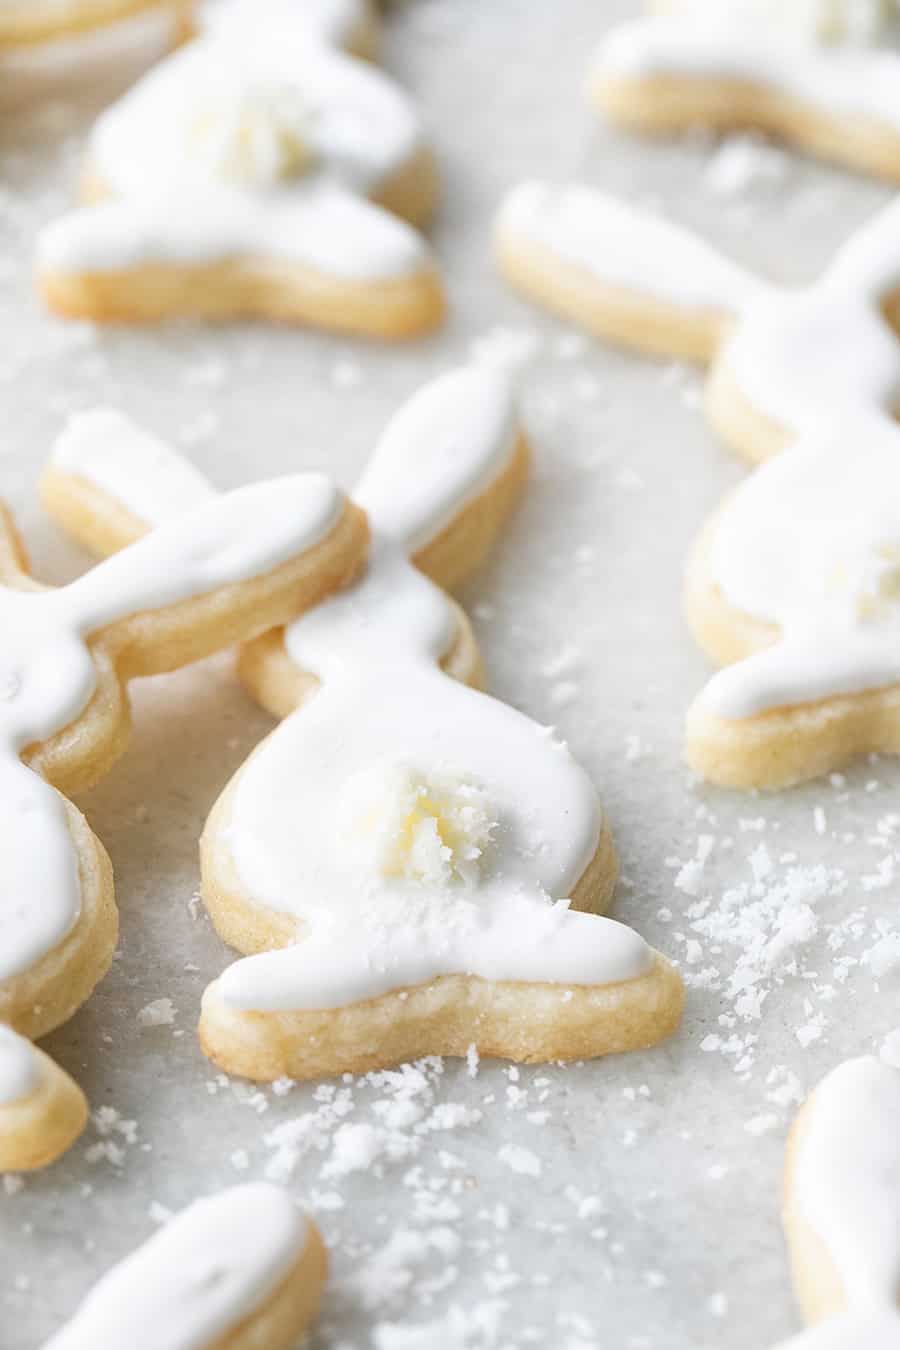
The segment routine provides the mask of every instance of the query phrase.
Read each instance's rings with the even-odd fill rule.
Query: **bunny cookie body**
[[[480,667],[473,636],[462,613],[434,583],[458,581],[480,561],[517,494],[527,461],[505,382],[486,372],[464,370],[430,384],[399,413],[384,435],[355,495],[374,523],[372,563],[342,604],[325,603],[305,620],[244,650],[244,678],[263,703],[286,718],[235,776],[208,820],[202,846],[204,896],[219,933],[250,956],[227,971],[205,994],[200,1035],[209,1054],[230,1070],[257,1078],[306,1077],[384,1065],[424,1052],[464,1054],[468,1047],[523,1060],[573,1058],[650,1044],[672,1030],[681,1011],[681,984],[673,969],[630,929],[591,913],[607,903],[616,872],[608,829],[589,779],[552,732],[475,689]],[[68,455],[66,473],[78,473],[76,459]]]
[[[615,27],[600,46],[590,72],[590,99],[617,124],[644,133],[671,133],[705,125],[718,130],[748,128],[773,134],[825,158],[895,181],[900,180],[900,52],[877,44],[886,37],[893,6],[883,0],[669,0],[654,7],[664,11]]]
[[[26,575],[19,541],[6,517],[0,544],[0,799],[5,816],[5,843],[0,855],[0,1019],[21,1034],[0,1040],[0,1055],[6,1064],[0,1114],[0,1166],[17,1168],[42,1164],[55,1150],[61,1111],[72,1122],[73,1087],[36,1052],[26,1073],[29,1050],[20,1037],[38,1038],[69,1018],[89,994],[111,961],[117,930],[111,871],[105,852],[79,811],[60,794],[87,787],[104,773],[124,747],[129,722],[125,684],[133,676],[169,670],[271,626],[339,585],[358,563],[367,534],[359,516],[323,475],[298,476],[238,491],[204,505],[58,590],[43,589]],[[33,1115],[36,1109],[46,1117],[47,1131]]]
[[[250,1183],[195,1202],[166,1223],[158,1232],[99,1281],[70,1322],[45,1344],[46,1350],[158,1350],[289,1350],[316,1315],[326,1275],[326,1253],[315,1225],[301,1215],[283,1189],[264,1183]]]
[[[896,656],[900,617],[895,596],[900,540],[900,434],[891,412],[900,380],[900,346],[892,323],[900,290],[899,210],[890,205],[843,247],[818,283],[792,292],[759,281],[683,230],[585,188],[529,184],[515,190],[500,213],[497,238],[501,267],[513,284],[605,337],[636,347],[714,362],[706,400],[710,419],[723,438],[754,461],[771,458],[729,498],[702,535],[687,569],[686,602],[689,620],[703,648],[720,664],[734,663],[711,680],[688,715],[688,756],[694,768],[723,785],[777,787],[826,772],[862,750],[900,751],[900,668]]]
[[[900,1200],[900,1148],[895,1125],[900,1104],[900,1072],[870,1055],[842,1063],[819,1084],[795,1121],[788,1147],[785,1195],[785,1222],[795,1288],[806,1320],[816,1326],[785,1344],[781,1350],[895,1350],[900,1344],[900,1311],[897,1304],[900,1285],[900,1228],[897,1211]]]
[[[204,35],[156,68],[98,120],[92,138],[85,188],[92,202],[46,228],[38,244],[38,280],[49,306],[64,314],[100,319],[155,320],[182,313],[215,318],[254,315],[384,337],[406,336],[435,324],[442,314],[442,289],[426,245],[411,223],[421,223],[433,209],[437,182],[432,159],[412,103],[383,73],[332,45],[331,37],[355,32],[330,5],[304,6],[270,0],[264,5],[232,4]]]

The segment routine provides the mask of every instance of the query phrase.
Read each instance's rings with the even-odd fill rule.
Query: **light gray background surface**
[[[740,258],[781,279],[805,279],[887,193],[882,188],[788,155],[775,164],[774,179],[724,197],[710,188],[711,144],[645,145],[606,131],[584,107],[581,91],[589,50],[606,25],[633,9],[626,0],[416,0],[391,11],[384,62],[419,100],[440,154],[447,199],[433,238],[447,276],[454,314],[441,335],[412,347],[382,347],[260,327],[98,332],[49,320],[31,295],[28,268],[35,228],[69,200],[88,115],[60,107],[0,126],[0,489],[16,510],[41,576],[62,581],[85,564],[40,512],[34,486],[49,445],[69,412],[103,402],[118,406],[182,446],[224,487],[300,467],[323,466],[351,486],[387,416],[426,378],[471,356],[515,361],[537,457],[531,490],[487,568],[466,590],[495,693],[563,732],[598,784],[614,826],[624,871],[614,912],[685,965],[694,982],[681,1035],[661,1049],[586,1066],[515,1071],[447,1062],[411,1100],[420,1118],[385,1130],[385,1105],[399,1100],[392,1082],[338,1084],[343,1122],[362,1123],[376,1160],[368,1171],[345,1172],[329,1093],[309,1084],[280,1097],[218,1078],[193,1036],[200,992],[231,957],[196,906],[198,836],[214,797],[271,723],[237,687],[227,658],[135,690],[134,744],[107,781],[79,801],[114,859],[123,931],[118,961],[90,1003],[47,1044],[103,1112],[62,1164],[0,1192],[0,1350],[36,1350],[102,1271],[149,1233],[163,1211],[242,1178],[276,1174],[318,1215],[335,1261],[315,1350],[590,1349],[759,1350],[796,1330],[778,1218],[783,1139],[798,1098],[840,1059],[880,1045],[899,1020],[894,956],[897,769],[891,762],[858,764],[840,781],[764,799],[713,792],[692,784],[681,762],[682,714],[707,672],[679,613],[680,572],[689,541],[721,494],[747,471],[705,429],[694,373],[587,343],[507,293],[490,269],[490,217],[504,189],[524,176],[582,177],[691,223]],[[737,985],[748,972],[765,996],[759,1017],[742,1017]],[[172,999],[174,1022],[144,1027],[138,1013],[156,999]],[[699,851],[712,850],[696,886],[678,868]]]

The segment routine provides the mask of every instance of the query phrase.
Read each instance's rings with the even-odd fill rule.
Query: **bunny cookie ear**
[[[205,477],[181,454],[116,410],[101,408],[73,415],[56,441],[41,478],[40,491],[44,508],[81,544],[99,557],[111,554],[133,542],[153,528],[213,499],[218,494]]]
[[[0,53],[32,48],[46,42],[82,37],[111,26],[117,26],[152,11],[172,16],[178,37],[183,40],[189,31],[192,12],[196,6],[195,0],[74,0],[63,5],[56,0],[30,0],[29,3],[0,6]]]
[[[82,629],[116,661],[124,657],[128,676],[168,670],[281,623],[292,601],[299,611],[339,586],[356,564],[367,532],[360,511],[349,505],[325,474],[302,474],[255,484],[209,500],[98,565],[66,588]],[[259,519],[267,521],[264,534],[258,527]]]
[[[687,230],[595,190],[579,185],[562,186],[528,181],[510,191],[498,215],[495,232],[496,254],[501,272],[516,289],[602,338],[652,353],[705,362],[712,359],[736,314],[762,291],[762,283]]]
[[[151,1345],[141,1332],[152,1325],[152,1344],[178,1350],[253,1350],[289,1350],[316,1316],[327,1271],[326,1252],[314,1223],[302,1216],[283,1189],[264,1183],[251,1183],[196,1202],[168,1222],[158,1233],[101,1279],[69,1323],[48,1342],[43,1350],[124,1350],[125,1346]]]
[[[509,380],[497,372],[467,367],[437,378],[411,398],[389,422],[355,491],[354,499],[365,509],[374,528],[402,545],[419,567],[445,588],[452,588],[480,564],[518,494],[527,471],[528,448],[516,416]]]

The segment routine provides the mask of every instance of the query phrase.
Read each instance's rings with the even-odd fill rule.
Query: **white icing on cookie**
[[[429,251],[417,231],[367,201],[424,146],[419,119],[411,101],[381,72],[327,44],[301,4],[250,4],[245,0],[224,21],[156,67],[99,118],[91,138],[91,169],[117,200],[73,211],[41,234],[38,248],[39,266],[57,271],[112,272],[156,263],[201,264],[235,258],[303,264],[330,275],[364,280],[403,276],[423,266]]]
[[[465,973],[489,979],[596,985],[636,978],[651,969],[653,953],[633,931],[615,921],[570,911],[565,901],[598,847],[602,817],[590,780],[549,728],[445,675],[439,665],[458,637],[456,613],[445,595],[410,563],[408,553],[430,542],[504,470],[517,447],[514,411],[506,381],[492,372],[466,369],[436,380],[406,405],[386,430],[360,483],[357,499],[369,513],[375,536],[367,572],[353,587],[294,622],[285,633],[288,655],[323,681],[319,691],[275,730],[242,770],[233,795],[226,840],[242,882],[256,902],[297,917],[298,945],[236,962],[217,983],[218,996],[231,1006],[258,1010],[337,1007],[447,974]]]
[[[307,1224],[283,1189],[264,1183],[250,1183],[193,1203],[99,1281],[68,1325],[49,1340],[44,1350],[143,1350],[202,1350],[263,1307],[302,1256],[308,1241]]]
[[[39,1085],[39,1073],[35,1053],[30,1042],[7,1026],[0,1024],[0,1107],[13,1104],[31,1095]]]
[[[484,492],[509,461],[515,446],[517,430],[514,405],[504,380],[464,369],[432,381],[402,405],[386,427],[376,451],[356,487],[353,498],[368,512],[380,531],[400,544],[409,553],[419,550],[451,524],[458,512]]]
[[[414,568],[392,538],[379,534],[366,577],[346,594],[346,604],[325,603],[289,629],[288,652],[297,665],[318,675],[323,686],[310,703],[288,718],[248,762],[235,789],[229,824],[229,843],[241,881],[260,902],[295,916],[311,930],[297,946],[241,961],[225,972],[219,987],[227,1004],[254,1009],[335,1007],[426,982],[442,974],[465,973],[483,978],[600,984],[631,978],[649,969],[649,949],[630,929],[609,920],[573,913],[555,901],[568,895],[593,855],[599,839],[600,811],[590,781],[550,730],[444,674],[438,665],[457,635],[454,614],[443,594]],[[463,774],[488,799],[494,830],[474,885],[452,876],[446,885],[384,872],[358,856],[342,804],[346,790],[379,765],[390,771],[400,763],[413,765],[420,774]]]
[[[577,184],[562,186],[530,180],[519,185],[507,195],[497,218],[498,233],[507,242],[539,245],[563,261],[584,269],[600,282],[687,308],[734,311],[764,292],[763,284],[685,229],[592,188]]]
[[[340,509],[340,495],[325,476],[311,473],[250,486],[200,505],[182,519],[172,521],[59,590],[22,590],[0,587],[0,795],[9,825],[6,844],[0,852],[0,980],[25,971],[67,936],[81,910],[76,857],[66,824],[63,802],[57,793],[18,759],[22,750],[63,730],[86,708],[96,684],[96,669],[86,640],[117,620],[205,594],[221,586],[264,574],[324,537]]]
[[[820,47],[739,20],[718,22],[665,16],[637,19],[614,29],[603,42],[594,61],[593,74],[596,79],[613,78],[642,79],[658,76],[743,81],[798,100],[814,109],[816,114],[833,118],[837,115],[869,119],[900,130],[900,52],[860,47]]]
[[[852,1309],[882,1305],[895,1308],[900,1296],[900,1132],[900,1071],[869,1055],[843,1063],[818,1085],[810,1102],[794,1156],[791,1194],[797,1217],[821,1239],[839,1278],[844,1301]]]
[[[117,500],[133,514],[149,525],[156,526],[212,499],[214,492],[207,480],[182,456],[172,451],[166,443],[139,428],[134,422],[113,409],[97,409],[76,414],[71,418],[53,448],[50,461],[54,468],[82,476]]]

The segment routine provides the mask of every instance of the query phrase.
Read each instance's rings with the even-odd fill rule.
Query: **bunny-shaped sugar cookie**
[[[416,229],[433,211],[437,190],[433,159],[412,102],[381,71],[339,49],[336,39],[365,45],[369,8],[324,0],[236,0],[215,17],[203,35],[158,66],[98,120],[92,135],[85,187],[90,202],[47,227],[38,241],[38,284],[49,306],[61,314],[98,320],[153,321],[184,314],[216,319],[255,316],[386,338],[407,337],[435,326],[444,312],[441,282],[425,242]]]
[[[789,1142],[785,1195],[785,1222],[795,1287],[805,1318],[814,1328],[784,1343],[780,1350],[898,1350],[900,1343],[900,1152],[896,1123],[900,1112],[900,1071],[870,1055],[844,1062],[821,1082],[797,1117]]]
[[[684,994],[676,971],[630,929],[594,913],[609,900],[616,870],[609,831],[591,783],[553,732],[479,691],[478,650],[465,616],[434,583],[457,584],[481,561],[520,490],[528,456],[505,380],[491,372],[463,368],[428,385],[400,411],[384,433],[354,496],[369,516],[375,537],[367,572],[345,595],[245,649],[241,670],[251,691],[284,720],[236,774],[210,815],[202,843],[203,895],[219,934],[250,957],[229,968],[205,993],[199,1034],[206,1051],[227,1070],[258,1079],[305,1078],[383,1066],[425,1053],[464,1054],[472,1043],[481,1053],[529,1061],[578,1058],[653,1044],[677,1026]],[[151,525],[181,493],[164,487],[170,470],[180,482],[183,466],[167,452],[97,455],[103,431],[82,419],[60,446],[46,482],[80,481],[86,504],[78,530],[85,541],[104,548],[124,539],[119,490],[134,492],[130,461],[156,463],[144,521]]]
[[[106,853],[78,809],[63,797],[101,778],[124,748],[128,731],[127,681],[136,676],[170,670],[282,622],[342,584],[359,564],[368,538],[362,517],[323,475],[299,475],[242,489],[205,503],[60,589],[45,589],[27,575],[21,543],[7,514],[0,515],[0,1024],[0,1083],[0,1170],[41,1167],[61,1152],[81,1130],[86,1114],[84,1100],[72,1081],[29,1043],[73,1016],[110,965],[117,932],[112,876]]]
[[[501,268],[514,285],[600,335],[631,346],[714,363],[706,397],[710,421],[724,439],[755,461],[786,451],[756,471],[724,504],[702,534],[688,567],[685,606],[700,645],[719,664],[734,663],[711,680],[688,714],[688,758],[695,769],[714,782],[733,787],[777,787],[816,776],[865,751],[900,752],[900,434],[893,411],[900,380],[900,346],[894,326],[900,307],[900,203],[888,206],[841,248],[818,283],[790,290],[761,282],[680,228],[585,187],[558,188],[532,182],[514,190],[500,213],[496,240]]]
[[[893,0],[660,0],[650,7],[661,11],[615,27],[600,46],[589,79],[590,99],[617,124],[642,133],[665,134],[704,126],[723,131],[746,128],[771,134],[828,159],[897,182],[900,178],[900,53],[883,43],[896,35]]]
[[[48,1350],[290,1350],[316,1316],[327,1271],[326,1252],[316,1226],[296,1209],[286,1192],[272,1184],[250,1182],[195,1202],[171,1219],[159,1231],[100,1280],[69,1322],[43,1346]]]

